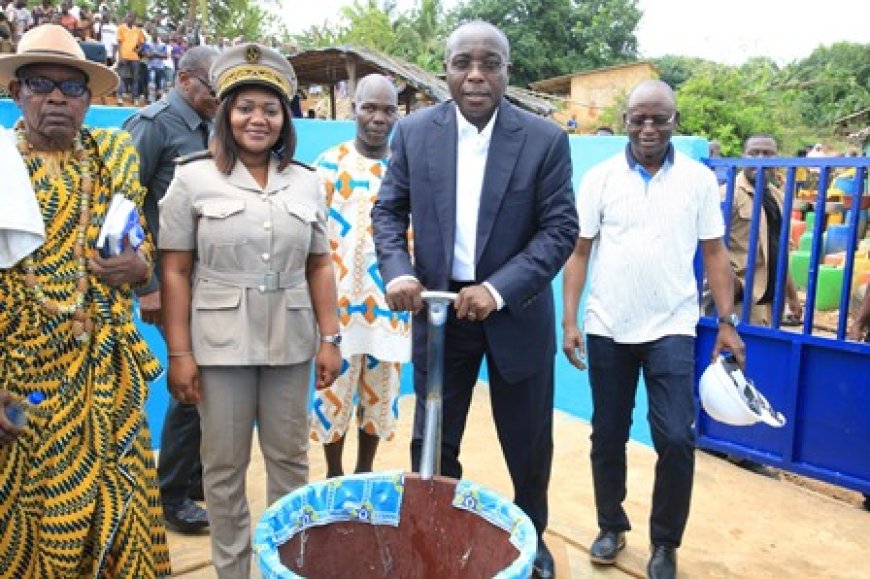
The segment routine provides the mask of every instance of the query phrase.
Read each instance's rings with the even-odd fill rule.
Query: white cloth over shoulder
[[[0,195],[3,209],[0,213],[0,269],[10,268],[41,246],[45,238],[45,228],[41,211],[33,189],[28,171],[15,143],[15,135],[12,130],[0,129],[0,175],[3,175],[4,183],[3,191]]]

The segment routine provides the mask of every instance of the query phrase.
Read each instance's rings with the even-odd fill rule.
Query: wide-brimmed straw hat
[[[296,92],[297,80],[293,67],[285,57],[272,48],[253,43],[245,43],[224,50],[214,63],[210,72],[212,84],[215,88],[218,98],[222,98],[235,87],[246,85],[260,85],[273,89],[291,101]]]
[[[103,96],[112,92],[117,88],[119,81],[117,74],[106,66],[86,59],[85,55],[75,38],[64,27],[53,24],[44,24],[33,28],[21,37],[16,54],[0,56],[0,86],[7,87],[16,77],[16,73],[22,66],[41,64],[55,64],[68,66],[82,71],[87,77],[87,84],[93,96]]]

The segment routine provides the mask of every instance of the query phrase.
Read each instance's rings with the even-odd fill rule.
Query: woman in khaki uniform
[[[180,160],[174,179],[160,204],[161,248],[163,255],[164,328],[169,351],[169,387],[181,403],[197,403],[201,415],[203,479],[211,526],[213,562],[220,578],[247,578],[250,566],[250,517],[246,499],[245,480],[255,422],[268,473],[268,499],[270,504],[308,481],[307,407],[312,357],[319,387],[329,386],[338,374],[340,359],[336,295],[326,228],[326,217],[315,172],[292,159],[296,142],[289,105],[297,87],[292,67],[279,53],[254,43],[223,51],[211,70],[211,82],[221,102],[209,151]]]

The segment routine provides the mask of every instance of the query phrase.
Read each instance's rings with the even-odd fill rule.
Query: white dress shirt
[[[482,131],[467,121],[456,106],[457,128],[456,201],[454,250],[451,277],[454,281],[473,281],[475,277],[475,256],[477,227],[480,202],[489,146],[497,111],[492,117]]]

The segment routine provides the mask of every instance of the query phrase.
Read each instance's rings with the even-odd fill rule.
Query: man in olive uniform
[[[191,48],[180,60],[176,86],[164,98],[140,111],[125,122],[124,128],[130,132],[140,156],[140,180],[147,189],[145,212],[155,243],[158,238],[158,203],[163,197],[173,177],[177,158],[203,150],[207,147],[217,103],[213,90],[207,81],[210,68],[218,54],[212,47]],[[158,473],[165,521],[168,527],[182,533],[196,533],[209,526],[206,511],[194,502],[194,498],[201,500],[200,427],[199,415],[195,405],[182,404],[172,397],[168,406],[161,437]],[[155,268],[155,274],[147,285],[137,291],[142,318],[146,323],[160,324],[161,304],[158,276],[159,268]]]

